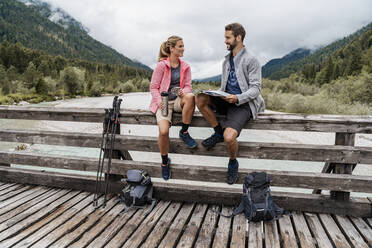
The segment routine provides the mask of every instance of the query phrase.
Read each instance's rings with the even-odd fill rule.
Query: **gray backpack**
[[[145,213],[146,216],[152,210],[156,203],[156,200],[152,198],[153,191],[153,187],[150,176],[146,171],[142,170],[137,170],[128,170],[127,173],[126,185],[122,191],[124,193],[120,197],[120,201],[125,204],[125,208],[120,214],[125,212],[132,208],[145,208],[148,203],[152,205],[150,207]]]

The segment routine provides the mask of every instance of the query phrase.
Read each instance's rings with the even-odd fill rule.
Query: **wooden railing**
[[[355,146],[355,133],[372,133],[372,116],[301,115],[295,114],[261,114],[257,120],[248,123],[244,128],[262,130],[324,132],[336,133],[335,145],[322,145],[252,142],[239,142],[239,158],[326,162],[322,172],[314,172],[265,170],[271,177],[273,186],[314,189],[313,194],[285,192],[272,192],[276,202],[286,209],[316,212],[343,214],[368,217],[372,216],[372,199],[366,197],[360,198],[354,197],[350,198],[350,192],[372,193],[372,176],[352,175],[353,168],[359,163],[372,165],[372,147]],[[154,183],[156,197],[163,199],[217,203],[228,205],[233,205],[240,201],[242,189],[225,184],[215,186],[185,183],[173,183],[158,181]],[[81,147],[100,147],[102,134],[22,130],[11,130],[0,127],[0,141]],[[77,175],[58,173],[34,171],[2,166],[0,170],[0,181],[36,184],[93,191],[95,183],[95,176]],[[84,122],[102,122],[104,115],[103,109],[81,109],[17,107],[0,107],[0,118]],[[98,158],[90,158],[44,155],[27,152],[16,152],[0,151],[0,165],[19,164],[95,172],[97,168]],[[128,155],[126,160],[114,159],[110,173],[114,175],[124,175],[127,169],[139,168],[147,170],[153,178],[162,176],[158,163],[127,160],[131,159],[127,151],[158,152],[157,137],[152,137],[125,135],[117,135],[115,149]],[[172,178],[190,181],[215,182],[225,182],[226,168],[211,166],[200,166],[184,164],[172,164]],[[183,142],[178,139],[171,138],[170,153],[215,156],[227,156],[225,145],[221,143],[209,151],[202,147],[201,140],[197,139],[198,149],[185,149]],[[155,117],[148,111],[125,110],[121,112],[120,124],[156,125]],[[208,127],[208,124],[200,114],[196,113],[191,126]],[[122,186],[117,176],[112,176],[110,191],[119,192]],[[240,168],[238,183],[242,183],[244,176],[254,170]],[[179,125],[182,117],[175,113],[173,125]],[[319,190],[332,190],[331,195],[321,195]]]

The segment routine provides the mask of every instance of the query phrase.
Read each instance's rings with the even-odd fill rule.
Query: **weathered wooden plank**
[[[323,224],[326,228],[326,231],[331,238],[334,245],[338,248],[350,247],[350,246],[344,235],[342,233],[333,219],[330,215],[324,214],[319,214],[319,216]]]
[[[183,229],[191,214],[194,208],[195,204],[196,203],[184,203],[181,209],[177,215],[165,236],[162,240],[158,248],[161,248],[174,247],[178,241],[182,233]]]
[[[172,221],[178,212],[181,206],[181,203],[171,203],[171,204],[161,217],[152,231],[149,235],[146,240],[146,241],[140,246],[144,248],[149,247],[158,247],[158,246],[167,230],[172,223]]]
[[[286,192],[273,192],[273,196],[278,205],[289,210],[294,210],[323,213],[346,214],[358,217],[371,217],[371,206],[369,201],[364,198],[354,198],[347,202],[343,202],[332,200],[329,196]],[[238,204],[241,199],[241,189],[226,187],[221,185],[217,187],[213,186],[183,184],[179,183],[154,182],[154,196],[158,199],[177,201],[198,202],[213,204],[223,204],[229,206]],[[0,168],[0,172],[6,171],[5,176],[1,179],[4,181],[8,180],[8,176],[14,180],[14,176],[19,183],[40,183],[54,187],[57,187],[94,192],[96,176],[82,176],[67,174],[44,172],[19,170],[10,168]],[[123,184],[117,180],[110,183],[109,192],[119,193],[123,189]]]
[[[316,187],[320,189],[372,193],[372,176],[342,175],[319,173],[270,170],[259,170],[266,172],[270,177],[272,186],[303,188],[308,188],[312,189]],[[97,171],[98,158],[90,158],[52,155],[34,154],[19,152],[5,152],[0,151],[0,160],[5,160],[11,163],[57,168],[85,171]],[[201,166],[182,164],[172,164],[172,178],[177,179],[190,180],[194,181],[225,182],[226,172],[226,168],[214,166]],[[131,161],[113,159],[112,161],[110,173],[114,174],[125,175],[127,170],[132,169],[144,169],[153,177],[161,177],[161,171],[158,163],[151,162]],[[245,176],[252,172],[257,170],[242,168],[239,171],[239,177],[237,183],[242,183]]]
[[[114,220],[110,225],[105,228],[103,232],[92,241],[87,247],[88,248],[99,248],[106,247],[106,245],[120,230],[127,222],[129,220],[133,217],[136,212],[135,208],[132,210],[128,211],[114,219]]]
[[[327,235],[317,215],[312,213],[304,213],[306,219],[308,223],[310,229],[313,234],[319,248],[325,248],[332,247],[331,241],[329,240]]]
[[[50,189],[40,187],[36,187],[29,190],[16,195],[13,197],[8,199],[1,202],[0,203],[0,215],[4,213],[2,210],[6,207],[9,208],[9,205],[18,201],[21,200],[21,202],[32,199],[34,197],[35,197],[43,192],[45,192]],[[26,198],[27,196],[31,196],[27,198]],[[17,207],[19,205],[18,203]],[[39,192],[41,193],[36,193]]]
[[[215,234],[214,239],[212,246],[212,247],[217,248],[224,248],[228,247],[228,244],[230,232],[232,218],[228,218],[221,216],[219,217],[217,229]],[[232,214],[233,210],[233,208],[229,207],[222,207],[222,209],[221,213],[224,215],[228,216]]]
[[[71,246],[69,245],[80,239],[86,231],[93,227],[98,221],[99,220],[113,208],[117,205],[117,200],[116,198],[112,198],[112,199],[108,201],[105,208],[98,209],[94,212],[89,215],[84,219],[83,223],[78,226],[77,228],[72,231],[65,232],[61,232],[61,238],[51,245],[48,247],[53,247],[57,248]],[[122,205],[121,208],[119,209],[123,209]]]
[[[121,247],[139,226],[140,224],[144,219],[145,217],[143,212],[147,210],[139,209],[134,215],[117,233],[105,246],[105,248],[117,248]],[[166,203],[162,201],[160,201],[153,210],[154,211],[155,211],[159,208],[164,207],[162,206]]]
[[[248,230],[248,247],[253,247],[262,248],[263,246],[263,237],[262,233],[263,227],[263,222],[251,222],[247,225],[249,225]]]
[[[339,224],[339,226],[342,230],[341,231],[345,234],[347,238],[351,243],[353,247],[368,248],[368,244],[364,242],[363,238],[355,228],[351,222],[348,218],[344,216],[336,215],[336,219]]]
[[[247,228],[247,221],[243,213],[239,215],[235,215],[233,219],[232,234],[231,240],[230,247],[233,248],[245,247],[246,242]]]
[[[280,248],[280,242],[278,230],[276,221],[267,221],[265,222],[264,223],[264,228],[265,246],[267,248]]]
[[[294,224],[294,228],[300,243],[300,246],[305,248],[309,248],[311,247],[315,248],[315,244],[312,236],[308,227],[305,219],[302,213],[297,212],[293,212],[295,213],[292,213],[292,216]]]
[[[69,217],[65,218],[64,216],[68,216],[68,212],[72,212],[70,208],[81,201],[88,196],[88,193],[82,192],[72,199],[65,203],[59,208],[51,214],[35,223],[15,236],[0,243],[0,247],[25,247],[33,243],[28,239],[31,238],[38,237],[40,238],[56,227],[63,222],[60,222],[61,219],[66,218],[62,221],[66,221]]]
[[[372,247],[372,228],[368,226],[368,224],[361,218],[351,217],[351,220],[354,224],[360,233],[364,238],[366,240],[370,247]]]
[[[197,204],[194,210],[190,220],[186,227],[186,228],[177,245],[177,247],[192,247],[197,237],[197,234],[202,222],[204,216],[207,210],[207,205],[205,204]]]
[[[302,131],[333,132],[366,133],[372,133],[371,120],[371,116],[350,116],[328,115],[281,114],[275,114],[261,113],[256,121],[253,121],[246,124],[244,128],[264,130],[279,130]],[[66,121],[91,122],[102,122],[104,118],[104,108],[65,108],[41,107],[0,106],[0,118],[15,119],[49,120]],[[153,114],[149,111],[121,109],[120,123],[125,124],[156,125],[156,121]],[[209,125],[199,112],[195,112],[191,126],[209,127]],[[172,125],[180,125],[182,119],[181,114],[174,113]],[[223,116],[216,116],[219,121],[224,118]]]
[[[146,218],[128,240],[124,243],[123,248],[126,248],[139,247],[141,243],[145,240],[163,214],[165,210],[169,207],[170,203],[171,202],[164,202],[166,203],[162,206],[153,210]]]
[[[0,189],[1,191],[6,189],[15,185],[14,183],[4,183],[4,184],[0,186]]]
[[[0,190],[0,196],[1,196],[10,192],[11,191],[16,190],[18,188],[23,187],[19,184],[13,184],[13,185],[2,190]]]
[[[17,195],[18,194],[26,191],[32,188],[32,186],[26,186],[19,184],[18,184],[14,186],[9,188],[6,190],[4,190],[4,194],[1,194],[0,197],[0,202],[2,202]]]
[[[33,194],[26,196],[23,198],[6,206],[6,207],[0,209],[0,223],[9,219],[18,214],[23,212],[24,210],[33,206],[50,196],[56,193],[59,190],[47,189],[41,189]]]
[[[0,233],[6,229],[7,229],[12,226],[25,219],[36,212],[42,209],[47,205],[52,203],[55,200],[63,196],[68,193],[69,190],[58,190],[48,197],[45,198],[41,201],[34,205],[30,205],[27,203],[19,207],[20,210],[22,210],[18,215],[10,217],[9,219],[10,215],[8,212],[6,219],[7,220],[0,224]]]
[[[238,156],[248,158],[305,161],[324,161],[328,162],[356,164],[357,163],[372,164],[372,147],[360,147],[321,145],[295,144],[258,142],[240,142]],[[53,145],[59,145],[85,147],[100,147],[101,134],[74,133],[43,131],[4,130],[0,130],[0,141],[18,142],[27,143],[39,143]],[[124,135],[116,135],[115,150],[126,150],[141,151],[158,152],[158,142],[157,137],[136,136]],[[185,149],[185,145],[183,141],[177,138],[171,138],[172,145],[168,153],[193,154],[213,156],[228,156],[225,144],[219,143],[213,149],[209,151],[201,145],[202,140],[197,138],[198,147],[195,149]]]
[[[75,196],[80,192],[76,192],[78,191],[68,193],[67,189],[66,191],[64,191],[68,194],[63,195],[63,191],[61,191],[49,198],[47,202],[43,202],[43,204],[40,209],[33,207],[31,209],[27,210],[21,214],[18,215],[7,222],[8,226],[6,230],[2,232],[0,230],[0,241],[2,241],[9,237],[19,233],[20,232],[30,226],[47,216],[59,208],[63,204]],[[22,217],[27,216],[28,217]]]
[[[80,209],[79,213],[74,215],[66,221],[60,224],[57,228],[55,226],[51,232],[47,233],[47,235],[40,237],[35,237],[35,240],[33,240],[33,247],[47,247],[54,243],[58,240],[64,235],[69,233],[76,229],[83,223],[85,223],[85,219],[90,217],[88,216],[95,212],[105,211],[106,210],[96,209],[92,204],[86,205],[85,199],[84,202],[86,207]],[[109,195],[107,204],[105,208],[110,208],[116,203],[116,199]],[[68,213],[68,216],[71,216],[70,213]],[[33,237],[36,235],[32,235]]]
[[[295,234],[292,226],[290,218],[288,215],[283,215],[279,220],[279,224],[280,232],[283,242],[283,247],[286,248],[293,248],[298,247]]]
[[[90,229],[82,234],[77,241],[71,244],[69,244],[69,247],[77,247],[75,248],[85,247],[93,241],[101,232],[107,228],[116,217],[120,218],[121,217],[117,215],[124,209],[124,204],[117,204],[103,216],[97,218],[98,222],[94,224],[94,226]],[[93,221],[93,216],[92,219]]]
[[[198,235],[198,237],[194,246],[200,248],[204,247],[208,248],[211,246],[215,233],[215,229],[217,221],[219,216],[215,211],[220,211],[220,207],[213,205],[215,206],[209,206],[205,217]]]

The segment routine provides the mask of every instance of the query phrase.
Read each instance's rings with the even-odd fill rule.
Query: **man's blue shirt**
[[[233,58],[234,58],[231,54],[230,57],[230,69],[229,76],[227,82],[226,88],[226,92],[231,94],[236,95],[241,94],[242,92],[238,83],[238,81],[236,75],[234,62]]]

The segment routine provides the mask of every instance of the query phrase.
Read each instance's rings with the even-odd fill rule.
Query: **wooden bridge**
[[[372,247],[372,199],[367,197],[350,197],[350,192],[372,193],[372,176],[352,175],[353,168],[359,164],[372,164],[372,147],[355,146],[355,133],[372,133],[372,117],[270,114],[263,114],[254,122],[248,123],[245,128],[263,130],[320,132],[335,132],[335,145],[290,144],[284,143],[240,142],[239,158],[325,162],[323,172],[314,172],[265,170],[271,177],[273,186],[309,189],[314,189],[313,194],[286,192],[273,192],[274,200],[281,206],[293,212],[292,216],[286,216],[274,222],[258,223],[247,223],[242,214],[231,219],[216,216],[211,209],[219,209],[228,214],[240,200],[242,189],[224,184],[201,184],[197,182],[221,183],[225,181],[226,168],[183,164],[172,164],[172,178],[186,180],[175,183],[154,180],[155,196],[160,201],[148,217],[143,218],[142,210],[134,211],[118,216],[123,206],[118,203],[114,195],[106,208],[94,209],[91,205],[92,198],[88,192],[94,192],[95,176],[80,175],[13,168],[9,164],[18,164],[96,172],[98,158],[45,155],[28,152],[0,151],[0,243],[0,247],[145,247],[320,247]],[[117,193],[123,186],[119,179],[128,169],[139,168],[147,170],[153,178],[161,178],[159,163],[132,161],[128,151],[158,152],[157,137],[117,135],[115,148],[124,154],[125,160],[113,159],[111,170],[110,192]],[[11,130],[0,127],[0,141],[80,147],[100,147],[101,134],[23,130]],[[104,115],[103,109],[78,109],[15,107],[0,107],[0,118],[85,122],[102,122]],[[170,153],[212,156],[227,156],[224,144],[218,144],[212,151],[206,151],[197,139],[198,149],[188,150],[179,139],[171,139]],[[120,117],[121,124],[156,125],[155,119],[150,112],[123,110]],[[209,124],[197,113],[191,125],[206,128]],[[252,169],[241,168],[239,172],[239,184]],[[331,190],[331,195],[319,194],[321,190]],[[179,124],[181,117],[176,114],[174,124]]]

